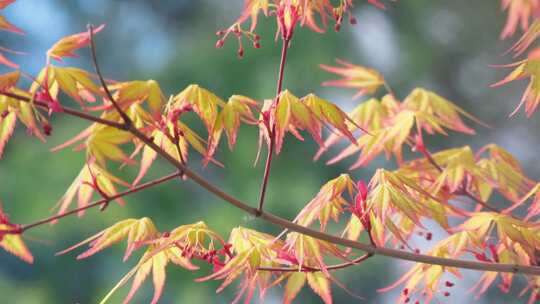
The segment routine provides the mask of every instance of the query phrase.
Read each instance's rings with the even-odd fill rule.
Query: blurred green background
[[[316,67],[320,63],[332,64],[336,57],[379,69],[400,97],[405,97],[414,87],[422,86],[440,93],[494,127],[490,130],[476,125],[479,135],[472,137],[453,134],[447,138],[430,138],[427,143],[434,150],[461,145],[480,147],[493,141],[514,153],[523,163],[532,178],[540,179],[540,165],[537,161],[539,114],[527,121],[521,111],[515,118],[506,119],[518,102],[525,83],[494,89],[488,87],[508,72],[488,65],[512,62],[512,57],[501,55],[512,43],[498,38],[506,16],[500,10],[498,1],[435,1],[404,0],[390,3],[386,11],[380,11],[358,0],[354,12],[359,25],[344,26],[341,32],[322,35],[303,29],[298,31],[292,44],[284,85],[297,95],[314,92],[350,109],[359,103],[350,99],[354,92],[320,87],[321,82],[332,77]],[[20,0],[2,12],[9,20],[25,30],[27,35],[19,36],[4,32],[0,34],[0,45],[27,52],[24,56],[11,57],[26,71],[35,74],[45,63],[45,51],[60,37],[85,30],[87,23],[108,25],[97,37],[98,50],[103,72],[109,78],[120,80],[153,79],[158,81],[167,95],[177,93],[189,84],[197,83],[225,98],[233,94],[242,94],[258,99],[273,98],[280,46],[274,41],[275,24],[273,20],[261,20],[259,30],[262,48],[257,50],[247,47],[245,59],[236,58],[236,42],[230,39],[222,50],[214,49],[216,30],[230,25],[240,12],[242,0],[161,0],[147,1],[93,0]],[[121,245],[83,261],[75,261],[75,253],[55,258],[53,254],[122,219],[149,215],[162,231],[204,219],[209,226],[226,236],[233,227],[241,225],[275,233],[278,229],[251,218],[187,181],[180,184],[172,182],[129,197],[127,207],[112,206],[104,213],[92,210],[81,218],[71,217],[52,225],[29,231],[26,239],[36,259],[35,265],[27,265],[0,251],[0,303],[97,303],[135,263],[135,259],[121,263]],[[14,222],[27,223],[47,216],[83,165],[84,155],[68,150],[52,153],[47,150],[81,131],[86,124],[73,118],[58,116],[53,119],[54,132],[47,144],[42,144],[19,128],[7,147],[0,165],[0,197]],[[288,135],[283,152],[275,160],[270,181],[267,207],[274,213],[291,218],[308,202],[324,182],[347,170],[350,161],[331,166],[310,161],[317,147],[312,141],[301,143]],[[263,170],[261,163],[253,168],[256,151],[257,129],[242,128],[234,154],[223,144],[218,158],[226,164],[226,169],[211,167],[201,171],[203,175],[241,199],[255,203]],[[353,298],[334,285],[333,292],[336,303],[360,302],[369,303],[392,303],[398,293],[378,294],[375,289],[388,285],[404,272],[408,264],[377,256],[361,266],[341,271],[335,275],[353,292],[367,299],[363,301]],[[194,279],[207,273],[205,269],[195,274],[170,266],[167,271],[168,279],[161,303],[229,303],[234,297],[235,288],[231,287],[221,294],[214,294],[219,282],[194,283]],[[476,300],[467,291],[479,274],[465,271],[466,278],[458,282],[450,298],[439,297],[444,303],[468,303]],[[482,299],[487,303],[517,303],[525,300],[514,297],[520,288],[514,287],[511,294],[503,296],[496,290]],[[377,167],[393,168],[394,162],[379,158],[371,166],[350,173],[356,178],[369,178]],[[134,303],[147,303],[152,294],[151,284],[147,283],[138,294]],[[172,171],[164,162],[158,162],[147,177],[158,177]],[[80,59],[67,60],[67,64],[89,68],[88,50],[82,50]],[[304,289],[297,303],[321,302],[312,292]],[[281,290],[275,288],[267,297],[268,303],[280,302]],[[127,286],[113,297],[112,303],[120,303],[128,290]],[[123,169],[122,176],[132,176],[136,168]],[[199,163],[193,157],[191,165],[199,169]]]

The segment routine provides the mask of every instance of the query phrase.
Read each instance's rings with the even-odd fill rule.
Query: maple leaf
[[[249,303],[253,295],[254,290],[258,286],[260,290],[260,297],[263,298],[267,288],[271,287],[271,273],[257,270],[260,267],[273,267],[277,266],[278,250],[283,246],[283,242],[270,235],[253,230],[241,227],[236,227],[231,233],[229,240],[231,245],[231,249],[234,254],[225,264],[225,265],[211,275],[196,280],[198,281],[217,280],[223,280],[222,284],[216,291],[220,292],[240,276],[244,276],[242,284],[236,298],[232,303],[238,302],[247,291],[245,302]]]
[[[45,141],[45,138],[41,131],[38,127],[36,122],[34,109],[30,103],[21,102],[18,100],[4,95],[0,95],[0,157],[2,156],[5,146],[12,135],[16,124],[16,117],[27,127],[28,133],[38,137],[41,141]],[[2,85],[6,86],[5,90],[23,96],[30,98],[28,93],[15,87],[7,88],[13,84],[16,78],[14,72],[12,73],[2,75]]]
[[[300,271],[305,268],[311,268],[320,269],[327,277],[331,277],[325,262],[323,258],[330,256],[348,261],[347,254],[346,252],[338,248],[336,245],[294,232],[292,232],[287,234],[285,245],[283,251],[294,257],[295,264],[294,267],[298,267],[299,272]]]
[[[238,129],[242,121],[249,124],[258,124],[250,108],[258,105],[256,101],[248,97],[238,95],[234,95],[229,98],[227,103],[219,114],[215,126],[214,145],[217,146],[222,132],[224,130],[227,137],[229,148],[232,150],[236,142]]]
[[[85,143],[87,150],[87,154],[89,158],[94,157],[99,164],[103,166],[105,165],[105,160],[109,159],[113,161],[120,162],[131,163],[128,157],[118,146],[131,141],[132,137],[131,133],[112,127],[106,126],[102,126],[93,130],[92,134],[88,138]]]
[[[535,216],[540,215],[540,183],[538,183],[532,187],[529,192],[528,192],[514,204],[511,207],[504,210],[505,213],[509,213],[516,208],[525,204],[525,202],[532,198],[531,202],[527,209],[527,214],[524,220],[526,221]]]
[[[378,289],[379,292],[386,292],[399,286],[405,283],[404,287],[399,297],[398,302],[402,303],[413,297],[415,293],[422,294],[422,303],[430,303],[433,297],[440,289],[441,279],[445,272],[451,273],[454,277],[458,278],[462,276],[457,268],[449,267],[443,267],[439,265],[420,264],[414,266],[405,274],[394,283],[384,288]],[[474,233],[463,231],[454,234],[436,244],[427,254],[432,256],[444,258],[457,258],[468,252],[466,251],[480,247],[480,242]]]
[[[90,160],[82,169],[71,185],[69,187],[58,203],[58,214],[64,213],[72,203],[76,196],[77,198],[78,206],[81,207],[87,206],[95,193],[97,192],[102,196],[110,197],[118,193],[114,184],[118,184],[129,187],[129,184],[114,176],[98,164]],[[119,198],[115,200],[122,205],[124,202],[122,198]],[[85,211],[81,211],[77,215],[82,216]]]
[[[88,243],[90,248],[77,256],[77,259],[85,259],[127,238],[127,246],[123,260],[125,261],[130,257],[134,250],[138,249],[144,242],[155,239],[158,235],[157,229],[152,221],[146,217],[139,219],[127,219],[119,222],[104,230],[69,248],[56,254],[60,256]]]
[[[58,151],[83,140],[85,141],[74,148],[77,150],[86,149],[87,160],[92,162],[95,160],[101,167],[105,167],[107,160],[130,164],[134,163],[123,151],[120,146],[133,140],[133,135],[126,131],[110,126],[94,123],[73,138],[51,149],[52,152]],[[113,121],[121,120],[117,112],[104,112],[101,117]],[[138,111],[131,111],[131,114],[138,115]]]
[[[360,128],[367,130],[369,133],[383,128],[384,121],[390,114],[396,106],[395,102],[390,95],[386,95],[382,101],[372,98],[361,103],[355,108],[347,114],[350,118],[352,122],[347,122],[348,129],[352,133],[356,131]],[[345,137],[342,134],[332,133],[325,141],[323,145],[319,150],[314,157],[314,160],[318,160],[322,154],[326,152],[329,148],[337,143]]]
[[[132,287],[123,302],[125,304],[130,303],[135,294],[149,275],[152,274],[152,279],[154,287],[154,293],[150,303],[157,304],[163,292],[166,278],[166,267],[169,261],[166,251],[156,251],[154,246],[149,246],[136,266],[122,278],[102,300],[99,304],[103,304],[107,302],[114,292],[126,283],[133,277]]]
[[[3,74],[0,75],[0,91],[6,91],[16,85],[20,77],[20,71],[16,71],[10,72]]]
[[[187,86],[182,92],[172,98],[167,107],[167,111],[171,112],[173,110],[182,108],[187,104],[191,105],[195,111],[204,123],[210,135],[214,129],[214,125],[218,116],[218,107],[225,107],[225,102],[213,93],[206,89],[194,84]]]
[[[448,214],[455,214],[455,211],[447,204],[439,198],[424,190],[412,179],[398,171],[394,172],[378,169],[369,184],[369,189],[366,201],[365,211],[370,217],[370,224],[373,228],[373,234],[375,242],[381,247],[388,241],[383,228],[387,228],[397,243],[407,244],[407,240],[411,235],[415,228],[423,228],[421,221],[422,218],[430,218],[434,220],[444,229],[449,229],[448,218]]]
[[[19,67],[19,65],[11,61],[6,57],[5,56],[1,51],[0,53],[0,64],[10,67],[15,69]]]
[[[8,216],[4,212],[0,202],[0,246],[9,253],[16,256],[27,263],[32,264],[34,260],[34,258],[22,239],[21,232],[17,232],[19,228],[19,226],[12,224],[9,220]]]
[[[517,67],[502,80],[490,86],[495,87],[507,84],[513,81],[529,78],[529,83],[524,93],[520,102],[514,111],[509,115],[511,116],[515,115],[524,104],[526,116],[530,118],[540,103],[540,81],[538,73],[540,69],[540,48],[536,48],[530,52],[527,58],[525,59],[506,66],[509,67]]]
[[[90,36],[89,32],[84,32],[64,37],[54,44],[47,52],[47,57],[52,58],[58,61],[62,61],[62,57],[78,57],[74,52],[79,49],[88,46],[90,42]],[[103,29],[105,25],[103,24],[92,30],[94,34],[99,32]]]
[[[501,39],[507,38],[513,35],[516,31],[519,25],[524,32],[528,29],[530,20],[532,18],[540,13],[540,2],[537,0],[501,0],[501,5],[503,10],[508,11],[508,16],[507,21],[501,33]]]
[[[245,0],[243,10],[241,16],[238,20],[239,23],[244,23],[249,17],[251,20],[251,32],[256,28],[258,21],[258,16],[261,10],[265,16],[268,16],[269,0]]]
[[[353,194],[354,183],[348,174],[343,174],[338,177],[328,182],[322,186],[319,192],[299,213],[295,219],[294,222],[306,227],[310,225],[317,219],[319,220],[321,231],[325,231],[328,222],[330,218],[337,222],[341,213],[343,213],[345,206],[350,204],[343,196],[344,193],[348,193],[351,198]]]
[[[284,295],[283,304],[290,304],[294,299],[300,291],[305,284],[306,283],[307,273],[301,272],[295,272],[287,276],[287,282],[284,288]]]
[[[436,194],[443,186],[447,186],[450,192],[456,192],[463,184],[467,179],[471,188],[478,187],[478,182],[492,182],[488,174],[477,165],[474,155],[470,147],[466,146],[465,147],[446,150],[439,152],[433,154],[433,158],[438,165],[444,168],[433,185],[433,187]]]
[[[322,136],[322,130],[324,126],[328,126],[353,142],[354,138],[350,132],[347,123],[354,123],[338,106],[313,94],[309,94],[300,99],[287,90],[279,94],[277,98],[278,102],[274,107],[273,101],[267,100],[264,105],[261,111],[260,136],[260,144],[264,138],[269,146],[270,140],[268,130],[271,126],[275,124],[275,130],[274,135],[276,147],[276,153],[280,153],[286,131],[291,133],[300,140],[304,138],[299,134],[298,130],[307,130],[319,145],[323,145]],[[266,118],[264,113],[270,113]]]
[[[424,130],[430,134],[432,134],[436,131],[441,134],[447,135],[442,127],[459,132],[472,135],[476,132],[465,125],[460,116],[463,116],[479,124],[484,125],[482,122],[453,103],[438,95],[433,92],[420,88],[416,88],[407,96],[403,102],[404,107],[415,112],[416,122],[419,128]]]
[[[100,89],[91,79],[89,73],[79,68],[67,67],[60,67],[49,65],[44,73],[48,76],[47,83],[47,87],[58,85],[58,88],[70,97],[77,101],[82,105],[85,100],[93,101],[94,97],[89,97],[88,93],[94,94],[100,96],[104,95],[103,94]],[[50,95],[57,100],[57,92]]]
[[[477,161],[477,165],[487,173],[490,181],[483,184],[479,183],[478,187],[478,191],[482,200],[487,201],[491,195],[493,189],[497,189],[501,194],[513,202],[519,201],[521,197],[527,193],[534,183],[526,176],[518,161],[507,151],[493,144],[491,144],[482,148],[477,155],[485,151],[489,152],[490,158],[483,158]],[[521,204],[514,204],[505,211],[510,211],[519,206]]]
[[[1,15],[0,16],[0,30],[8,31],[11,32],[19,34],[24,34],[24,31],[21,29],[10,23],[6,18]]]
[[[199,269],[189,261],[195,256],[201,257],[216,252],[213,242],[218,241],[221,245],[225,244],[219,235],[212,231],[202,222],[180,226],[169,232],[160,234],[150,219],[143,218],[141,219],[130,219],[122,221],[86,240],[61,253],[71,250],[85,243],[91,242],[89,250],[78,256],[78,259],[88,257],[126,238],[128,239],[128,245],[125,256],[124,261],[128,259],[134,249],[147,245],[146,250],[135,267],[122,278],[103,299],[100,303],[106,303],[114,292],[133,278],[131,288],[123,303],[129,303],[151,273],[154,287],[154,293],[151,303],[157,303],[162,295],[166,279],[165,269],[169,262],[189,270]]]
[[[356,140],[355,143],[351,144],[336,156],[329,160],[326,164],[334,164],[360,151],[357,161],[349,168],[352,170],[364,166],[382,152],[386,152],[387,158],[394,153],[399,162],[401,159],[401,152],[402,146],[409,136],[415,121],[415,116],[413,111],[405,110],[400,112],[386,122],[388,126],[377,130],[369,130],[370,134],[365,135]],[[316,155],[320,156],[321,152]]]
[[[486,243],[491,236],[492,231],[496,231],[499,241],[508,248],[512,248],[519,245],[529,257],[531,260],[535,260],[537,249],[540,245],[540,237],[538,234],[538,224],[528,223],[510,216],[493,212],[476,212],[470,216],[468,220],[459,226],[458,230],[473,232]]]
[[[354,95],[353,99],[365,94],[374,94],[379,88],[385,84],[385,81],[383,77],[378,71],[350,63],[340,59],[336,59],[336,62],[342,66],[335,67],[322,64],[319,66],[325,71],[345,77],[343,79],[328,81],[322,83],[323,86],[332,86],[359,89],[358,93]]]
[[[16,1],[17,0],[0,0],[0,9],[4,9],[8,6]]]
[[[16,122],[16,115],[14,112],[10,112],[6,109],[2,109],[4,108],[2,103],[0,103],[0,112],[2,113],[2,117],[0,119],[0,158],[2,157],[5,147],[8,141],[11,137],[15,128]]]
[[[536,40],[540,35],[540,20],[535,20],[530,26],[524,33],[520,39],[509,49],[515,52],[515,57],[520,55],[524,53]]]
[[[138,80],[136,81],[132,81],[119,83],[108,86],[109,89],[115,91],[115,101],[121,106],[126,108],[136,102],[142,102],[146,100],[153,116],[160,117],[161,109],[165,101],[164,95],[158,83],[154,80],[142,81]]]
[[[180,162],[185,162],[188,160],[189,150],[190,146],[192,148],[204,157],[203,163],[210,162],[222,167],[223,165],[211,157],[210,147],[205,147],[205,141],[196,132],[192,130],[186,125],[180,121],[176,121],[175,123],[168,122],[164,128],[158,129],[154,129],[150,134],[154,142],[171,156]],[[141,143],[142,150],[140,164],[139,172],[133,183],[134,185],[139,183],[151,166],[157,157],[157,152],[147,145],[142,146]],[[175,141],[175,133],[180,134],[177,138],[178,142],[178,146]],[[141,149],[140,147],[134,154],[138,154]]]

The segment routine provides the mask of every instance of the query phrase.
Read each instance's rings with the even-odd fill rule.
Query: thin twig
[[[68,107],[62,106],[62,112],[66,114],[90,121],[105,125],[123,130],[126,130],[126,128],[123,124],[113,121],[93,116],[81,111],[76,110]],[[3,95],[10,98],[16,99],[20,101],[29,103],[33,101],[31,98],[14,93],[10,92],[0,91],[0,95]],[[50,107],[47,101],[39,100],[35,99],[32,103],[45,110],[49,110]]]
[[[88,205],[52,216],[29,224],[23,225],[18,226],[19,233],[21,233],[28,230],[57,220],[80,212],[89,209],[99,206],[106,205],[115,200],[122,197],[139,192],[140,191],[152,187],[181,176],[180,172],[176,172],[148,182],[137,186],[122,192],[106,197]],[[1,232],[6,233],[10,231],[0,231]]]
[[[297,267],[259,267],[258,270],[261,271],[284,272],[300,272],[298,271],[307,272],[316,272],[323,271],[323,269],[315,267],[302,266],[301,268]],[[374,255],[368,253],[363,255],[362,256],[351,261],[338,264],[332,265],[325,267],[325,270],[329,270],[329,271],[342,269],[348,267],[357,265],[361,263]]]
[[[275,141],[275,133],[276,125],[274,120],[271,126],[267,126],[269,135],[270,141],[268,149],[268,153],[266,161],[259,199],[259,204],[257,210],[262,211],[264,207],[265,196],[269,178],[274,151]],[[279,103],[279,96],[282,90],[283,84],[285,64],[286,64],[287,56],[290,40],[283,37],[282,42],[282,50],[280,64],[276,89],[276,97],[275,101],[272,106],[275,110]]]
[[[130,118],[115,100],[112,95],[105,81],[100,69],[98,62],[95,45],[93,33],[94,30],[93,25],[89,24],[88,29],[90,42],[91,56],[94,68],[102,86],[108,98],[112,104],[124,121],[124,125],[128,126],[132,124],[132,122]]]

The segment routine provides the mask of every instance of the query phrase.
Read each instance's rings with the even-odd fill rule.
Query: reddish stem
[[[369,253],[361,256],[351,261],[333,265],[327,266],[325,270],[337,270],[357,265],[364,261],[373,256],[374,255]],[[283,272],[299,272],[299,267],[259,267],[258,270],[262,271]],[[303,272],[318,272],[323,269],[314,267],[302,266],[300,269]]]
[[[62,112],[72,116],[78,117],[82,119],[90,121],[109,126],[123,130],[128,129],[122,124],[117,122],[104,119],[90,115],[81,111],[76,110],[71,108],[62,106]],[[0,95],[2,95],[19,100],[20,101],[25,102],[32,103],[41,108],[45,110],[49,110],[50,109],[48,101],[38,100],[37,99],[32,102],[31,98],[10,92],[0,91]]]
[[[258,208],[257,209],[259,215],[263,211],[266,192],[267,187],[269,178],[274,151],[275,141],[275,120],[271,126],[268,130],[270,141],[268,151],[261,188]],[[279,96],[282,90],[283,84],[284,75],[284,71],[286,63],[288,50],[290,43],[290,39],[282,38],[282,50],[279,70],[277,83],[276,96],[275,102],[272,106],[274,109],[277,108],[279,101]]]
[[[102,199],[88,205],[75,209],[52,216],[29,224],[23,225],[18,226],[16,230],[0,231],[6,233],[13,233],[17,230],[17,234],[23,233],[25,231],[42,225],[48,223],[53,222],[57,220],[85,210],[93,208],[98,206],[105,205],[114,200],[140,191],[157,185],[181,176],[181,173],[177,172],[168,175],[154,180],[140,185],[130,189]]]

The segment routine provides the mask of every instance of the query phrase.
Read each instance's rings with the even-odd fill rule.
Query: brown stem
[[[88,30],[90,42],[91,56],[94,68],[102,86],[108,98],[123,120],[125,125],[127,126],[132,124],[132,122],[128,115],[124,112],[117,102],[116,102],[107,86],[100,69],[98,62],[93,34],[94,29],[92,24],[87,25]]]
[[[132,194],[136,193],[145,189],[161,184],[165,182],[181,176],[182,173],[176,172],[148,182],[137,186],[125,191],[107,197],[85,206],[55,215],[32,223],[18,226],[17,233],[22,233],[28,230],[57,220],[78,213],[78,212],[93,208],[99,206],[105,205],[116,199]],[[5,233],[14,233],[15,230],[11,231],[5,230],[7,231],[0,231],[0,232]]]
[[[47,223],[52,222],[70,215],[75,214],[81,211],[93,208],[97,206],[108,204],[110,202],[122,197],[139,192],[143,190],[160,184],[178,177],[180,176],[180,172],[176,172],[154,180],[146,183],[141,184],[135,187],[100,200],[86,206],[71,210],[33,223],[21,226],[21,229],[23,232],[30,229],[41,225]]]
[[[269,178],[274,151],[275,139],[275,120],[268,129],[269,136],[270,140],[268,151],[261,188],[259,200],[258,211],[262,211],[264,207],[265,196]],[[282,90],[283,84],[285,64],[286,64],[288,49],[290,44],[290,40],[286,38],[282,38],[282,50],[277,82],[276,91],[276,99],[272,107],[277,108],[279,101],[279,96]]]
[[[62,106],[62,112],[66,114],[90,121],[109,126],[123,130],[127,129],[123,124],[113,121],[93,116],[81,111],[76,110],[68,107]],[[31,98],[14,93],[10,92],[0,91],[0,95],[2,95],[19,100],[20,101],[29,103],[32,101]],[[49,110],[50,108],[48,102],[41,100],[34,100],[33,104],[45,110]]]
[[[284,272],[296,272],[300,271],[305,272],[318,272],[323,270],[321,268],[304,266],[299,269],[299,267],[260,267],[257,269],[261,271]],[[374,255],[368,253],[363,255],[362,256],[351,261],[333,265],[327,266],[326,270],[332,271],[333,270],[337,270],[357,265],[361,263]]]

